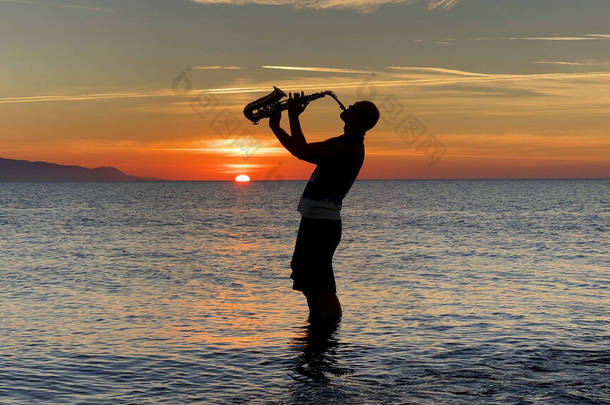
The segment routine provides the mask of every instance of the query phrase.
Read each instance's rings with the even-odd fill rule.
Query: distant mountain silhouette
[[[27,181],[40,182],[65,181],[149,181],[158,179],[130,176],[115,168],[111,167],[101,167],[91,169],[79,166],[69,166],[43,162],[35,162],[23,160],[16,160],[0,158],[0,181],[9,182]]]

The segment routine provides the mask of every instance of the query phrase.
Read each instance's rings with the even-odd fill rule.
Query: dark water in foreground
[[[357,181],[344,203],[342,240],[333,262],[345,317],[336,330],[308,329],[305,300],[291,288],[289,265],[300,216],[295,210],[304,182],[228,183],[0,184],[0,403],[175,403],[193,401],[209,403],[337,403],[610,404],[610,254],[610,181]]]

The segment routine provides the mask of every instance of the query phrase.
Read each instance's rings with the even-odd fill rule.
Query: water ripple
[[[505,404],[509,403],[610,404],[610,319],[608,238],[610,181],[577,181],[357,181],[344,204],[344,233],[333,263],[345,316],[340,324],[310,325],[302,296],[290,290],[289,265],[299,219],[295,208],[305,183],[287,181],[270,184],[196,183],[88,183],[0,184],[0,259],[3,266],[0,275],[0,403],[235,403],[274,404],[297,403]]]

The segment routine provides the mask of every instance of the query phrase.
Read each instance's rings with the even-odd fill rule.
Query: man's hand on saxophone
[[[291,138],[294,154],[298,159],[306,160],[307,148],[307,142],[302,131],[299,119],[299,115],[305,110],[308,102],[304,97],[304,92],[300,93],[289,93],[288,107]]]
[[[285,131],[280,127],[281,113],[279,109],[273,112],[269,117],[269,126],[283,146],[293,155],[302,160],[307,148],[307,143],[301,130],[299,120],[299,116],[305,109],[308,103],[304,98],[303,92],[300,93],[290,94],[288,102],[288,112],[292,136]]]
[[[288,108],[289,116],[293,116],[298,117],[305,109],[308,104],[308,101],[306,101],[303,90],[301,93],[289,93]]]
[[[289,116],[298,117],[306,108],[309,103],[310,102],[305,100],[304,92],[302,90],[301,93],[289,93],[288,106],[287,111],[288,109]],[[269,125],[271,129],[279,127],[280,122],[282,114],[282,110],[276,109],[269,117]]]

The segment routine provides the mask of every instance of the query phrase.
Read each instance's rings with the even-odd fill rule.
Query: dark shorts
[[[313,292],[317,293],[328,292],[336,292],[335,280],[332,265],[332,257],[341,239],[341,220],[317,219],[302,217],[299,227],[294,252],[291,263],[292,273],[290,278],[294,280],[293,289],[306,293]]]

